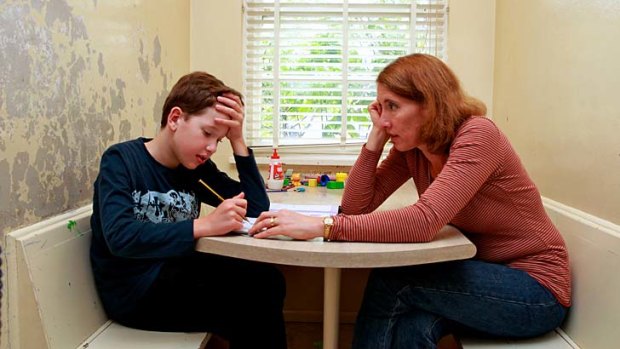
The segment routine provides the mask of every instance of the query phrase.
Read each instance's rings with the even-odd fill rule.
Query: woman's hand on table
[[[323,236],[323,217],[309,216],[286,210],[278,211],[267,211],[260,214],[253,226],[249,229],[249,234],[256,238],[266,238],[277,235],[282,235],[299,240],[307,240]]]

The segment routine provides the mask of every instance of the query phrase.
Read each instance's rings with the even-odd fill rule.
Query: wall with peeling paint
[[[0,3],[0,232],[1,236],[15,229],[90,203],[92,196],[92,184],[97,174],[101,154],[111,144],[143,135],[153,136],[158,128],[163,102],[174,82],[189,70],[189,1],[173,0],[148,1],[144,0],[121,1],[73,0],[5,0]]]

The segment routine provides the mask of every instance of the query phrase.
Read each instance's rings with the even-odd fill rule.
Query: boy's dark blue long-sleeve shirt
[[[264,184],[251,151],[248,157],[234,156],[239,174],[238,182],[219,170],[210,159],[193,171],[182,167],[171,169],[160,164],[149,154],[144,144],[148,139],[140,138],[111,146],[102,156],[99,174],[94,184],[93,214],[91,218],[92,239],[90,255],[96,285],[104,307],[109,316],[121,315],[131,310],[155,280],[163,264],[167,259],[186,256],[194,252],[193,219],[199,218],[201,202],[215,207],[219,205],[219,200],[197,181],[202,179],[224,198],[230,198],[243,191],[248,202],[247,216],[254,217],[269,209],[269,203]]]

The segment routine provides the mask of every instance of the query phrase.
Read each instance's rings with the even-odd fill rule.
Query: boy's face
[[[194,169],[206,161],[216,152],[218,144],[228,133],[229,127],[215,123],[216,118],[230,119],[227,115],[217,112],[214,107],[208,107],[197,114],[188,116],[186,114],[180,115],[176,121],[176,129],[173,136],[173,151],[180,164],[189,169]]]

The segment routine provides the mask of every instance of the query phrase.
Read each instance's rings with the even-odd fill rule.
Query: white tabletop
[[[423,264],[451,260],[466,259],[474,256],[476,251],[475,246],[456,229],[447,225],[439,233],[435,240],[425,243],[380,243],[304,241],[291,241],[272,239],[259,239],[232,233],[225,236],[200,238],[195,246],[198,251],[270,263],[300,266],[335,268],[355,268],[384,267]],[[305,192],[269,192],[270,201],[282,204],[306,204],[339,205],[343,189],[327,189],[323,187],[303,187]],[[378,210],[392,209],[405,206],[418,200],[414,187],[405,185],[390,197]]]
[[[243,235],[231,235],[216,237],[203,238],[198,241],[196,247],[198,251],[206,252],[257,261],[288,265],[316,267],[355,268],[382,267],[423,264],[450,260],[470,258],[475,254],[476,250],[473,244],[456,229],[450,226],[445,226],[434,241],[426,243],[363,243],[355,242],[291,241],[267,239],[257,239]]]

